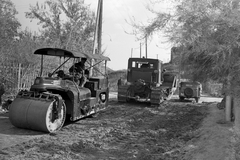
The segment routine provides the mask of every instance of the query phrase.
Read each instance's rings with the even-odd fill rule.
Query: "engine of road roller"
[[[89,78],[84,87],[80,87],[73,79],[69,78],[66,79],[50,77],[37,77],[34,82],[29,91],[20,91],[10,107],[10,120],[13,125],[20,128],[24,128],[48,132],[53,132],[59,130],[63,126],[66,116],[69,115],[71,122],[95,113],[103,109],[107,106],[109,89],[108,88],[108,82],[105,77],[95,78]]]

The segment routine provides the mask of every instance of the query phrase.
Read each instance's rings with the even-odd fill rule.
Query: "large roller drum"
[[[40,131],[47,132],[51,132],[49,133],[59,130],[63,126],[66,116],[66,107],[64,102],[63,101],[59,101],[59,99],[47,100],[24,98],[19,97],[21,98],[16,98],[12,103],[9,110],[9,118],[12,124],[17,127],[22,128]]]

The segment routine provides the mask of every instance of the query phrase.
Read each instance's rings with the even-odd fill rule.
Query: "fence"
[[[4,85],[6,94],[15,94],[20,90],[25,89],[29,89],[32,84],[33,84],[34,80],[39,74],[40,67],[38,66],[30,66],[32,65],[25,66],[21,65],[23,64],[11,63],[2,63],[0,66],[0,82],[5,84]]]

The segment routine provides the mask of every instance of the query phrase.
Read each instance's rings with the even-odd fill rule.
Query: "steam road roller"
[[[108,105],[109,91],[108,84],[108,80],[106,72],[106,65],[109,58],[101,55],[91,54],[83,54],[57,48],[40,48],[33,53],[41,56],[41,68],[39,76],[35,78],[33,85],[31,86],[29,90],[23,90],[19,92],[9,108],[9,118],[12,124],[17,127],[22,128],[46,132],[55,132],[63,127],[66,117],[70,117],[70,121],[75,121],[84,117],[94,114],[103,109]],[[73,71],[73,74],[63,70],[69,63],[74,65],[76,61],[82,59],[80,58],[95,59],[97,63],[105,61],[105,73],[102,73],[102,76],[95,76],[88,75],[86,83],[82,88],[79,84],[79,75]],[[44,58],[47,56],[52,56],[64,58],[64,62],[54,70],[45,76],[44,75],[43,68],[47,68],[44,65]],[[90,63],[88,69],[97,65]]]

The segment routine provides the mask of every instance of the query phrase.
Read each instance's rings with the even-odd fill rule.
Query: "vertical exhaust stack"
[[[101,54],[101,50],[102,38],[102,20],[103,4],[103,0],[99,0],[98,3],[97,13],[96,22],[94,37],[93,50],[93,54]],[[90,76],[94,75],[93,74],[93,68],[91,67],[90,70]],[[93,63],[93,60],[91,60],[91,65],[92,67]],[[101,68],[99,65],[98,67],[98,69],[99,67],[101,72]]]

